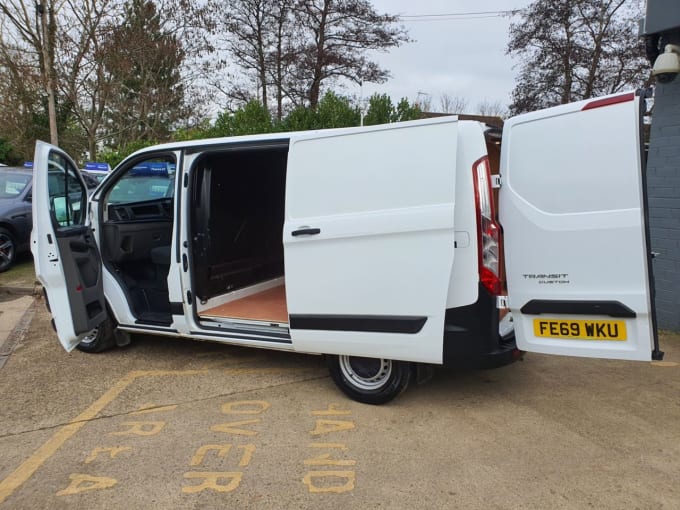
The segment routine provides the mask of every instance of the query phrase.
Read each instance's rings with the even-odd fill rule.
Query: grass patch
[[[14,265],[7,271],[0,273],[0,287],[20,287],[33,288],[35,281],[35,274],[32,256],[26,253],[18,256]]]

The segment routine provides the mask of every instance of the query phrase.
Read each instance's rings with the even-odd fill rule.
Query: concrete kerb
[[[42,285],[37,281],[31,286],[27,285],[23,286],[0,286],[0,302],[16,299],[18,297],[30,295],[34,296],[38,296],[42,294]]]
[[[36,303],[35,296],[40,294],[42,287],[38,286],[32,289],[19,288],[22,290],[17,293],[6,293],[4,288],[1,289],[2,294],[0,310],[0,369],[2,368],[18,343],[25,335],[30,325],[35,313]]]

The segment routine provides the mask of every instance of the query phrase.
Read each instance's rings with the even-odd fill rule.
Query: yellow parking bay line
[[[676,367],[680,365],[678,362],[668,361],[652,361],[651,364],[652,366],[665,367]]]
[[[185,371],[133,371],[127,374],[97,400],[71,422],[61,428],[13,472],[0,482],[0,505],[4,502],[12,493],[24,483],[69,439],[90,421],[94,419],[99,413],[137,379],[141,377],[175,375],[194,375],[207,372],[204,370],[189,370]]]

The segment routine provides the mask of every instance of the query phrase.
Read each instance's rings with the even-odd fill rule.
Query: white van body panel
[[[456,185],[457,122],[455,118],[380,126],[369,129],[298,135],[291,138],[287,174],[285,223],[283,232],[287,299],[293,345],[297,351],[388,358],[402,360],[441,363],[444,319],[450,278],[454,260],[454,220]],[[421,317],[425,322],[418,331],[387,331],[393,324]],[[319,233],[295,236],[296,231],[309,228],[318,229]],[[380,324],[353,326],[351,321],[366,321]],[[307,318],[319,322],[316,326],[301,326]]]
[[[514,320],[518,347],[523,350],[552,354],[623,359],[649,360],[653,349],[653,333],[645,225],[639,125],[639,100],[630,93],[624,102],[619,95],[608,105],[607,98],[570,104],[509,119],[504,126],[501,170],[503,182],[500,200],[500,217],[503,224],[509,301]]]
[[[447,117],[388,125],[309,132],[272,134],[199,141],[193,141],[146,148],[129,157],[109,178],[146,154],[174,152],[177,161],[175,213],[168,290],[173,322],[168,326],[139,323],[118,280],[103,267],[103,291],[121,330],[215,341],[238,345],[314,353],[339,354],[441,364],[446,310],[473,304],[479,299],[479,274],[473,164],[486,155],[483,124]],[[638,100],[630,100],[584,110],[585,101],[508,119],[505,126],[501,162],[502,182],[500,208],[511,311],[520,348],[527,351],[595,357],[649,360],[654,342],[640,160]],[[241,319],[203,319],[197,313],[226,299],[248,295],[280,281],[261,282],[198,304],[192,290],[190,214],[192,196],[189,173],[198,156],[227,145],[288,140],[289,144],[283,233],[286,297],[290,324]],[[625,339],[586,339],[536,335],[536,319],[552,324],[596,323],[625,328]],[[33,238],[37,272],[51,294],[65,282],[45,241],[50,225],[49,212],[41,211]],[[62,344],[70,351],[80,336],[70,324],[67,299],[58,299],[53,313]],[[97,232],[103,200],[100,186],[90,209],[92,226]],[[604,303],[633,315],[621,317],[591,313]],[[40,167],[54,148],[38,144],[35,161]],[[567,309],[573,301],[590,307],[589,314]]]
[[[473,164],[486,155],[484,128],[481,123],[473,121],[458,121],[458,141],[456,171],[455,233],[456,245],[453,269],[449,283],[448,297],[446,305],[447,309],[470,305],[479,299],[479,261],[477,220],[473,178]]]

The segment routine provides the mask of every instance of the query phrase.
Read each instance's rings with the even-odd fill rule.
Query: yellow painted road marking
[[[217,451],[217,457],[225,457],[230,451],[232,447],[232,444],[225,444],[221,445],[213,444],[209,444],[200,446],[192,458],[189,465],[193,467],[201,465],[206,455],[210,451]]]
[[[314,416],[334,416],[347,415],[351,415],[351,410],[346,410],[338,409],[336,404],[329,404],[327,410],[312,411],[311,414]]]
[[[255,419],[251,420],[246,420],[226,423],[215,425],[210,428],[211,431],[220,432],[237,435],[254,436],[258,434],[258,432],[253,430],[237,428],[243,425],[257,424],[257,423],[261,422],[261,419]]]
[[[238,488],[242,480],[243,472],[188,472],[184,474],[184,478],[189,479],[204,479],[200,485],[186,486],[182,487],[182,493],[188,494],[192,494],[208,490],[213,490],[217,492],[230,492]],[[229,481],[225,484],[220,484],[220,480]]]
[[[124,430],[109,433],[109,435],[116,436],[150,436],[158,434],[163,429],[166,424],[166,421],[149,421],[145,422],[137,421],[131,422],[123,422],[122,425],[128,428]]]
[[[132,451],[133,447],[125,447],[98,447],[92,450],[89,456],[85,459],[84,463],[88,464],[92,462],[97,458],[100,453],[109,453],[109,458],[114,459],[120,453],[124,451]]]
[[[308,433],[314,435],[321,435],[335,432],[339,432],[345,430],[350,430],[355,428],[355,425],[353,421],[339,420],[328,420],[316,419],[316,428]]]
[[[270,367],[266,368],[228,368],[223,370],[223,373],[230,375],[248,375],[255,374],[253,375],[268,374],[268,375],[275,374],[281,374],[314,370],[317,369],[307,368],[275,368]]]
[[[254,400],[252,401],[245,401],[229,402],[222,405],[221,412],[225,414],[248,415],[261,414],[272,406],[269,402],[260,400]]]
[[[68,487],[56,493],[57,496],[73,495],[92,490],[100,490],[114,487],[118,482],[117,480],[109,477],[97,477],[86,474],[75,473],[70,475],[71,482]]]
[[[665,367],[676,367],[680,365],[679,363],[670,361],[654,361],[650,363],[654,366]]]
[[[4,502],[14,491],[24,483],[69,439],[90,421],[94,419],[99,413],[137,379],[141,377],[175,375],[192,375],[205,373],[205,370],[189,370],[185,371],[133,371],[127,374],[97,400],[71,422],[60,429],[13,472],[0,482],[0,505]]]
[[[355,488],[356,475],[355,471],[330,471],[325,470],[321,471],[310,471],[303,477],[302,482],[307,485],[309,493],[342,493],[351,491]],[[327,479],[330,478],[333,483],[326,486],[319,486],[314,483],[315,480]],[[339,480],[345,480],[342,485],[337,484]]]
[[[140,410],[130,413],[130,415],[135,415],[155,413],[168,411],[175,410],[179,405],[169,405],[160,407],[156,407],[152,404],[142,406]]]
[[[310,443],[307,447],[314,448],[329,448],[336,449],[347,450],[346,444],[342,443]]]

